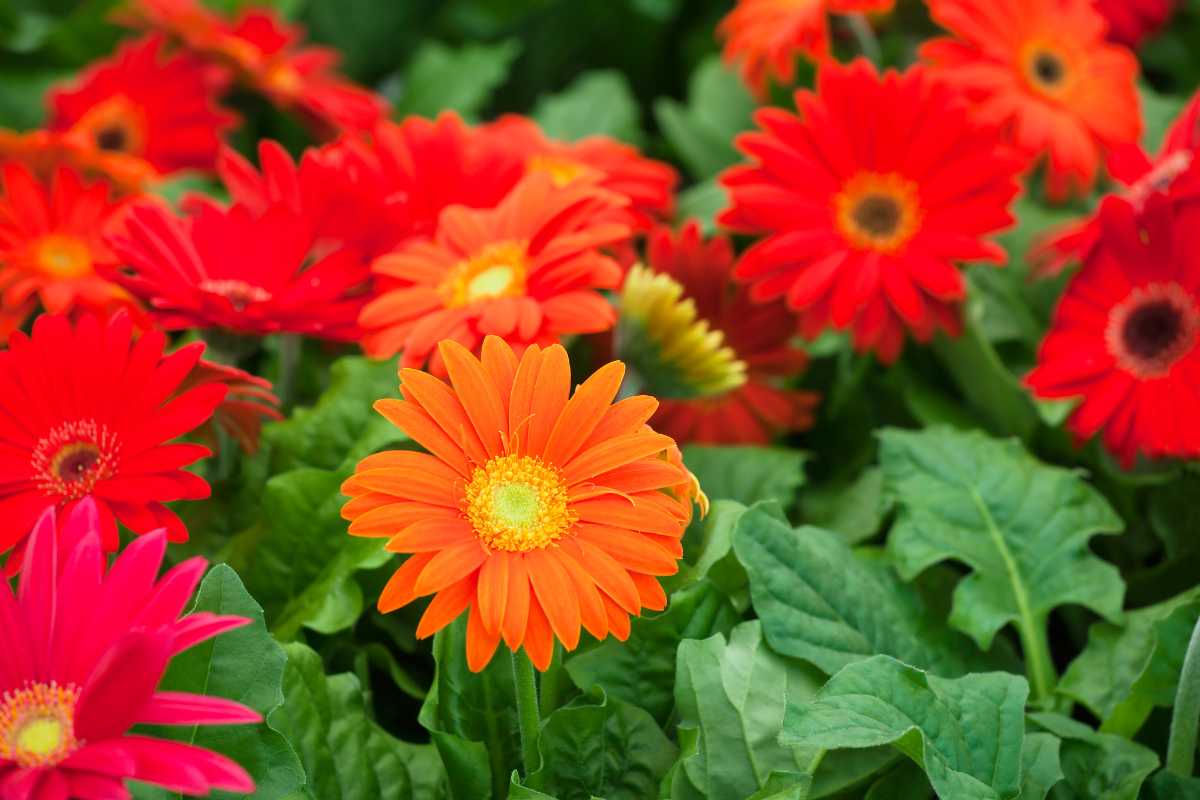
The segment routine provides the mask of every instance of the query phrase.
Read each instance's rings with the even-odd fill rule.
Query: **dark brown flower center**
[[[853,219],[860,229],[875,237],[888,237],[895,233],[901,220],[902,210],[898,202],[893,198],[886,195],[871,194],[862,198],[855,207],[852,213]]]
[[[85,479],[101,457],[99,447],[91,442],[76,442],[62,448],[52,461],[52,468],[56,475],[64,481],[70,483],[77,482]]]
[[[120,443],[116,435],[105,426],[92,420],[79,420],[60,424],[37,443],[31,458],[32,475],[44,493],[76,500],[91,493],[98,482],[116,475],[120,451]]]
[[[1066,74],[1066,68],[1063,62],[1057,55],[1046,52],[1040,52],[1035,57],[1033,63],[1034,74],[1040,83],[1049,87],[1054,87],[1061,83]]]
[[[1162,377],[1169,373],[1173,365],[1194,348],[1200,328],[1200,318],[1194,298],[1177,283],[1150,284],[1134,290],[1128,298],[1111,312],[1106,337],[1109,349],[1122,367],[1142,379]]]
[[[101,149],[118,152],[123,152],[127,150],[129,143],[129,138],[127,132],[123,127],[116,125],[111,125],[103,128],[96,132],[95,137],[96,145]]]
[[[1128,352],[1136,357],[1148,360],[1156,359],[1178,342],[1183,329],[1183,316],[1180,310],[1167,299],[1151,301],[1134,310],[1129,316],[1122,329],[1123,342]]]

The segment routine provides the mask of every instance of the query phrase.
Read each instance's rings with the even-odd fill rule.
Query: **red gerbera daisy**
[[[3,166],[3,193],[0,197],[0,307],[0,336],[4,337],[23,324],[39,305],[49,312],[56,313],[86,309],[107,316],[118,308],[133,306],[133,300],[123,289],[99,276],[96,268],[112,265],[116,259],[104,241],[104,232],[116,223],[121,206],[109,199],[106,183],[84,184],[78,173],[67,167],[59,167],[48,186],[38,181],[22,164],[10,163]]]
[[[906,328],[920,341],[928,341],[938,327],[954,334],[959,326],[957,309],[966,287],[955,265],[960,261],[1005,262],[1005,251],[984,237],[1012,223],[1008,207],[1018,190],[1015,160],[1007,155],[992,130],[975,123],[950,89],[920,67],[881,76],[862,59],[846,67],[829,62],[819,72],[817,94],[803,90],[795,95],[800,117],[779,109],[760,109],[756,118],[763,131],[739,136],[738,146],[758,163],[731,169],[720,179],[730,192],[732,205],[719,219],[739,231],[767,233],[767,237],[749,249],[736,267],[737,278],[752,283],[751,297],[760,302],[783,296],[800,317],[802,333],[812,338],[829,325],[853,328],[856,348],[875,351],[887,363],[900,353]]]
[[[312,263],[317,232],[311,219],[280,202],[257,214],[239,203],[225,209],[206,199],[192,198],[192,216],[182,219],[158,204],[139,204],[130,209],[123,230],[108,239],[123,267],[110,276],[147,304],[158,323],[168,330],[196,327],[217,328],[244,334],[294,332],[338,340],[354,339],[358,333],[355,319],[366,297],[361,287],[369,276],[358,255],[344,248],[320,256]]]
[[[1143,40],[1163,27],[1174,10],[1175,0],[1094,0],[1095,6],[1109,23],[1109,39],[1135,49]]]
[[[390,451],[365,458],[341,489],[351,498],[342,510],[354,536],[389,537],[388,551],[411,554],[380,594],[379,609],[386,613],[427,595],[434,595],[418,626],[417,637],[428,637],[467,611],[467,662],[475,672],[486,666],[502,638],[512,651],[523,647],[536,667],[544,670],[551,661],[555,637],[570,651],[579,644],[581,627],[597,638],[629,636],[629,615],[666,607],[666,596],[656,577],[676,573],[692,499],[691,477],[678,463],[673,441],[644,425],[657,404],[652,397],[636,396],[612,404],[625,372],[618,361],[601,368],[571,394],[570,366],[564,348],[529,346],[519,359],[503,340],[489,335],[478,358],[451,340],[439,344],[450,385],[415,369],[400,370],[402,400],[382,399],[375,408],[430,452]]]
[[[1092,191],[1105,152],[1118,145],[1140,140],[1141,122],[1136,84],[1138,61],[1126,48],[1105,42],[1106,24],[1089,0],[928,0],[934,19],[958,37],[932,40],[921,46],[921,54],[940,74],[967,93],[982,121],[1004,127],[1008,139],[1032,161],[1045,155],[1047,196],[1057,201]]]
[[[1039,398],[1083,398],[1069,420],[1069,428],[1080,441],[1101,432],[1106,445],[1129,467],[1137,455],[1200,457],[1200,428],[1193,410],[1200,406],[1200,240],[1200,206],[1176,206],[1159,194],[1151,198],[1140,216],[1128,201],[1107,197],[1102,206],[1103,235],[1079,273],[1074,276],[1061,299],[1050,330],[1042,344],[1036,369],[1026,379]]]
[[[725,40],[723,58],[727,63],[739,64],[746,83],[761,95],[766,91],[769,75],[773,74],[781,85],[791,85],[795,79],[795,60],[799,53],[818,61],[830,57],[830,41],[826,15],[890,11],[896,0],[737,0],[737,4],[718,26],[718,35]]]
[[[1118,194],[1139,210],[1152,194],[1167,193],[1175,203],[1200,199],[1200,102],[1199,92],[1172,125],[1157,158],[1152,160],[1138,144],[1127,144],[1113,149],[1108,158],[1108,172],[1123,188]],[[1071,263],[1084,260],[1100,238],[1100,222],[1097,214],[1056,231],[1030,253],[1036,275],[1043,277],[1057,275]]]
[[[222,88],[221,69],[210,68],[186,52],[164,57],[164,39],[157,35],[150,35],[121,47],[115,55],[88,68],[72,88],[58,88],[49,94],[51,130],[73,131],[90,140],[97,149],[131,155],[146,160],[162,173],[186,168],[213,169],[223,131],[232,126],[236,118],[216,106],[216,95]]]
[[[633,147],[606,136],[589,136],[574,142],[563,142],[548,138],[533,120],[523,116],[510,114],[483,128],[480,134],[497,140],[497,146],[517,155],[524,161],[527,173],[540,171],[549,174],[557,186],[565,186],[576,180],[588,181],[627,198],[634,226],[640,230],[648,230],[656,222],[670,217],[674,204],[674,191],[679,178],[674,169],[667,164],[644,157]]]
[[[585,183],[557,188],[549,176],[540,173],[527,176],[495,209],[479,210],[456,205],[442,212],[435,239],[411,243],[376,260],[371,269],[383,283],[376,298],[366,305],[359,320],[364,331],[363,346],[369,354],[383,358],[402,351],[402,365],[423,366],[440,340],[452,339],[476,351],[485,335],[497,334],[519,351],[531,344],[549,345],[565,334],[597,332],[611,327],[616,317],[612,307],[597,290],[617,287],[622,273],[615,260],[598,252],[600,248],[622,242],[631,234],[626,226],[612,222],[612,209],[623,206],[624,199]]]
[[[61,800],[65,798],[129,798],[126,780],[141,781],[187,795],[207,795],[214,789],[250,793],[256,787],[247,772],[228,758],[193,745],[131,732],[135,725],[199,726],[258,723],[261,715],[240,703],[218,697],[156,690],[174,655],[251,621],[246,618],[199,613],[181,616],[206,568],[203,558],[189,559],[156,580],[166,550],[166,538],[160,530],[131,544],[107,571],[97,535],[97,509],[86,500],[65,518],[57,547],[54,509],[46,510],[30,537],[20,584],[15,596],[6,580],[0,580],[0,742],[0,796],[10,800]]]
[[[201,359],[176,391],[176,397],[196,387],[211,384],[219,384],[227,387],[227,394],[215,411],[210,421],[197,430],[196,435],[211,446],[217,445],[216,428],[220,428],[249,454],[257,452],[263,420],[282,420],[284,415],[279,411],[280,399],[273,391],[271,382],[239,368]]]
[[[90,178],[108,180],[116,193],[124,195],[138,193],[151,181],[157,177],[157,171],[150,163],[136,156],[97,148],[93,139],[80,131],[54,132],[40,129],[23,133],[0,129],[0,162],[15,161],[23,164],[42,180],[49,180],[61,166],[67,166]]]
[[[681,442],[765,444],[779,434],[811,427],[818,394],[781,388],[778,384],[801,373],[808,362],[805,352],[789,345],[795,331],[795,320],[781,301],[755,305],[746,289],[731,282],[735,258],[729,240],[719,235],[705,242],[695,221],[688,223],[676,234],[663,226],[650,235],[646,260],[657,277],[646,280],[637,268],[629,274],[623,295],[621,326],[635,340],[622,345],[644,353],[652,363],[643,371],[674,378],[676,391],[658,392],[659,376],[643,376],[647,388],[660,397],[660,406],[651,421],[654,427]],[[686,330],[670,319],[684,313]],[[713,354],[716,348],[727,352],[727,358]],[[691,376],[701,378],[692,385]]]
[[[8,522],[0,539],[0,554],[21,543],[38,515],[49,505],[69,509],[88,495],[96,499],[104,549],[114,551],[118,548],[117,519],[137,534],[165,527],[172,541],[186,541],[188,531],[163,501],[208,498],[209,486],[202,478],[181,469],[210,453],[200,444],[165,443],[204,424],[226,393],[223,385],[206,385],[171,397],[197,363],[204,345],[196,344],[164,356],[165,335],[152,330],[133,342],[130,318],[121,312],[103,325],[90,315],[73,325],[60,315],[41,315],[34,323],[32,336],[14,333],[8,350],[0,353],[0,516]],[[19,554],[9,559],[10,569],[19,564]]]

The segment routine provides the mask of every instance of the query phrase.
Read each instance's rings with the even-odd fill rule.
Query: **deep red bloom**
[[[1193,411],[1200,406],[1200,233],[1200,206],[1174,204],[1160,194],[1150,198],[1141,214],[1127,201],[1110,196],[1101,208],[1102,236],[1080,271],[1071,280],[1057,308],[1051,328],[1040,348],[1037,367],[1026,380],[1039,398],[1082,398],[1082,402],[1069,419],[1068,427],[1080,441],[1101,432],[1105,445],[1129,467],[1139,451],[1149,456],[1200,457],[1200,422]]]
[[[188,533],[181,520],[162,502],[209,497],[209,486],[201,477],[181,469],[210,453],[207,448],[196,444],[167,443],[205,423],[226,393],[224,385],[201,386],[170,399],[197,363],[204,345],[191,345],[164,356],[165,335],[153,330],[133,341],[131,319],[122,312],[103,324],[89,315],[74,326],[61,315],[42,315],[35,321],[31,337],[19,332],[12,335],[8,350],[0,353],[0,517],[7,521],[0,539],[0,554],[22,543],[34,520],[49,505],[69,510],[89,495],[96,500],[104,549],[114,552],[118,547],[117,519],[137,535],[165,527],[172,541],[185,541]]]
[[[188,795],[207,795],[214,789],[250,793],[255,783],[242,767],[225,757],[197,746],[131,732],[135,725],[197,726],[258,723],[262,716],[242,704],[219,697],[156,690],[173,656],[227,631],[246,625],[249,619],[201,613],[182,615],[207,566],[203,558],[188,559],[156,581],[168,540],[159,530],[134,542],[105,570],[97,506],[87,499],[64,517],[57,545],[55,509],[45,511],[29,538],[19,588],[14,596],[7,580],[0,580],[0,732],[0,796],[8,800],[61,800],[65,798],[129,798],[125,780],[138,780]],[[15,520],[7,519],[6,534]]]
[[[1138,144],[1128,144],[1113,149],[1108,158],[1108,172],[1123,188],[1117,194],[1131,203],[1136,209],[1140,209],[1151,195],[1164,192],[1175,202],[1187,202],[1200,199],[1200,116],[1200,93],[1196,94],[1169,130],[1159,155],[1153,160]],[[1100,238],[1100,221],[1098,215],[1093,215],[1055,231],[1044,241],[1039,243],[1031,253],[1035,274],[1040,277],[1055,276],[1073,262],[1084,260]]]
[[[1095,6],[1109,23],[1109,39],[1133,48],[1139,46],[1143,40],[1163,27],[1174,10],[1175,0],[1094,0]]]
[[[60,131],[72,131],[91,141],[96,149],[139,157],[164,173],[186,168],[213,169],[222,133],[234,124],[235,117],[216,106],[217,95],[223,87],[222,70],[207,65],[187,53],[164,55],[164,38],[152,34],[122,46],[114,55],[89,67],[70,88],[57,88],[48,95],[51,110],[50,129]]]
[[[856,348],[875,351],[885,363],[896,359],[907,328],[918,341],[928,341],[937,329],[957,333],[965,284],[955,264],[961,261],[1005,262],[1005,251],[985,237],[1013,223],[1008,208],[1017,191],[1016,164],[991,130],[977,124],[952,91],[919,67],[879,76],[869,63],[862,59],[846,67],[829,62],[818,73],[818,92],[799,91],[795,98],[801,117],[773,107],[756,112],[761,131],[742,135],[736,144],[757,163],[732,168],[720,179],[730,192],[732,205],[719,219],[736,230],[767,235],[745,253],[736,270],[738,279],[752,283],[751,298],[762,302],[783,296],[800,317],[802,333],[811,338],[827,327],[853,328]]]
[[[919,51],[941,76],[955,84],[970,98],[981,121],[1004,127],[1008,138],[1033,164],[1044,157],[1047,196],[1056,201],[1091,192],[1105,153],[1115,146],[1139,141],[1142,126],[1136,84],[1138,65],[1135,56],[1125,48],[1105,42],[1106,23],[1089,0],[928,0],[933,19],[955,35],[926,42]]]
[[[197,431],[197,435],[211,446],[217,446],[216,428],[220,428],[245,451],[252,454],[257,451],[263,420],[282,420],[284,415],[279,411],[280,399],[274,394],[271,382],[239,368],[201,359],[176,392],[176,397],[196,387],[211,384],[219,384],[228,387],[228,392],[210,420]]]
[[[673,212],[674,191],[680,177],[670,165],[642,156],[634,147],[606,136],[589,136],[574,142],[564,142],[547,137],[532,119],[510,113],[480,130],[481,136],[495,138],[497,146],[520,157],[525,162],[526,174],[539,171],[549,174],[557,186],[565,186],[575,181],[587,181],[628,198],[630,222],[639,230],[648,230],[656,222],[669,218]]]
[[[114,264],[116,258],[104,242],[104,232],[117,223],[121,205],[110,200],[106,183],[85,184],[76,171],[60,165],[51,181],[41,182],[20,164],[10,163],[3,166],[3,193],[0,198],[0,335],[5,338],[23,324],[39,305],[51,313],[70,313],[85,309],[107,317],[119,308],[134,306],[134,301],[124,290],[100,276],[96,269]]]
[[[723,334],[724,342],[746,366],[744,384],[718,395],[685,399],[662,398],[650,425],[680,442],[766,444],[778,434],[811,428],[814,409],[820,398],[816,393],[781,388],[779,384],[802,373],[807,364],[807,354],[790,344],[795,328],[794,320],[781,300],[759,305],[752,302],[747,289],[733,284],[734,253],[728,239],[719,235],[704,241],[698,224],[691,220],[677,234],[663,226],[649,236],[646,263],[655,271],[669,275],[684,288],[684,297],[693,302],[701,319]]]

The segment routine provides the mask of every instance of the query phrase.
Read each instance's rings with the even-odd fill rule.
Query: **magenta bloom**
[[[5,580],[0,580],[0,782],[1,800],[118,800],[131,797],[123,782],[131,778],[188,795],[205,795],[214,789],[250,793],[255,789],[251,777],[239,766],[225,757],[193,745],[128,733],[134,725],[221,725],[260,722],[259,713],[224,698],[156,691],[172,656],[250,620],[199,613],[180,617],[207,566],[202,558],[189,559],[156,580],[166,550],[164,530],[136,538],[106,573],[94,501],[85,499],[71,512],[56,541],[54,508],[46,510],[31,533],[16,597]]]

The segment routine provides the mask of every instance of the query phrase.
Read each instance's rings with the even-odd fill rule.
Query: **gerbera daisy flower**
[[[191,216],[182,219],[160,204],[143,203],[130,207],[123,230],[108,237],[122,267],[109,276],[145,302],[158,324],[168,330],[191,328],[218,328],[239,334],[300,333],[336,340],[349,340],[358,336],[355,319],[366,297],[362,286],[370,276],[357,254],[342,249],[313,258],[317,232],[311,219],[279,202],[258,215],[239,203],[225,209],[206,199],[193,198]]]
[[[201,359],[176,391],[175,396],[179,396],[196,387],[211,384],[219,384],[227,387],[227,394],[215,411],[211,419],[196,431],[197,436],[215,448],[218,440],[216,429],[220,428],[246,452],[252,454],[257,452],[261,430],[264,420],[278,421],[284,418],[279,409],[280,399],[273,391],[271,382],[239,368]]]
[[[30,336],[15,332],[0,357],[0,515],[7,522],[0,537],[0,554],[20,545],[35,519],[49,505],[69,510],[88,496],[95,498],[104,549],[114,551],[119,547],[117,520],[139,535],[165,527],[172,541],[186,541],[186,527],[163,502],[209,497],[209,486],[202,478],[181,469],[210,453],[201,445],[168,442],[195,429],[209,418],[226,393],[225,386],[212,383],[172,396],[197,363],[204,345],[191,345],[164,356],[165,335],[151,330],[134,341],[129,316],[121,312],[103,324],[90,315],[73,325],[61,315],[39,315]],[[8,564],[10,569],[20,563],[19,548]]]
[[[216,98],[222,87],[221,70],[205,64],[187,53],[164,56],[164,39],[157,35],[149,35],[121,47],[114,56],[88,67],[71,88],[57,88],[48,95],[51,112],[49,126],[52,130],[73,131],[89,139],[97,149],[140,157],[164,173],[189,168],[212,170],[224,131],[234,125],[235,117],[217,106]]]
[[[1138,47],[1142,41],[1163,27],[1173,12],[1175,4],[1174,0],[1094,0],[1095,6],[1109,24],[1109,39],[1132,48]]]
[[[673,212],[675,188],[679,179],[675,170],[667,164],[644,157],[633,147],[606,136],[589,136],[574,142],[563,142],[546,137],[534,120],[510,113],[480,130],[482,136],[496,138],[498,145],[523,159],[527,172],[546,172],[560,188],[576,180],[588,181],[629,199],[628,213],[635,228],[646,231],[657,221],[668,219]]]
[[[1046,195],[1057,201],[1092,191],[1105,153],[1118,145],[1138,142],[1142,128],[1136,84],[1138,60],[1126,48],[1105,42],[1106,23],[1089,0],[928,0],[933,18],[958,38],[939,38],[922,44],[920,52],[940,76],[952,82],[971,99],[982,122],[1002,126],[1008,139],[1032,161],[1044,158]]]
[[[39,305],[52,314],[88,310],[107,316],[119,308],[133,306],[133,300],[123,289],[99,276],[97,268],[115,264],[115,257],[104,241],[104,232],[116,224],[121,205],[109,199],[107,184],[100,182],[86,185],[76,171],[64,166],[57,169],[52,180],[44,184],[18,163],[3,165],[3,192],[0,197],[0,336],[5,337],[23,324]]]
[[[1080,441],[1100,433],[1106,446],[1130,467],[1139,451],[1150,456],[1200,457],[1200,429],[1192,412],[1200,399],[1200,206],[1173,204],[1161,195],[1155,195],[1140,216],[1129,202],[1110,197],[1102,205],[1103,236],[1080,272],[1073,277],[1059,303],[1050,330],[1042,344],[1037,365],[1026,381],[1038,397],[1051,399],[1082,398],[1082,402],[1069,419],[1068,427]]]
[[[728,238],[717,236],[705,242],[698,224],[692,220],[676,234],[664,226],[651,234],[647,250],[648,267],[635,266],[628,274],[622,291],[618,339],[621,356],[633,366],[644,390],[661,400],[651,425],[680,442],[764,444],[779,434],[811,427],[818,394],[785,389],[777,384],[801,373],[807,364],[806,353],[790,345],[796,322],[782,302],[752,304],[747,290],[732,283],[734,256]]]
[[[846,67],[829,61],[818,73],[818,92],[799,91],[795,98],[801,117],[779,109],[761,109],[755,117],[762,131],[740,135],[736,145],[757,163],[732,168],[721,177],[733,204],[719,219],[737,231],[767,235],[745,253],[734,274],[751,285],[751,299],[762,302],[783,296],[799,315],[802,333],[811,339],[828,326],[853,329],[856,348],[875,351],[884,362],[893,362],[901,350],[906,329],[919,341],[928,341],[938,328],[953,334],[959,330],[958,308],[966,287],[956,261],[1005,262],[1005,250],[984,237],[1013,223],[1008,208],[1017,191],[1017,161],[1008,155],[992,130],[976,124],[951,89],[919,67],[880,75],[863,58]]]
[[[245,618],[201,613],[182,615],[207,565],[201,558],[187,560],[157,580],[167,541],[161,530],[132,543],[106,571],[97,531],[97,508],[87,499],[66,517],[56,543],[55,510],[46,510],[30,537],[18,590],[14,596],[7,580],[0,580],[0,639],[5,657],[0,661],[0,796],[22,800],[130,797],[125,781],[140,781],[190,796],[207,795],[213,790],[252,793],[256,785],[245,770],[226,757],[191,744],[131,732],[135,725],[196,726],[260,723],[260,714],[236,701],[210,696],[156,690],[173,656],[251,621]]]
[[[141,158],[123,153],[97,148],[93,139],[80,131],[55,132],[41,129],[22,133],[0,129],[0,162],[13,161],[23,164],[42,180],[49,180],[61,166],[70,167],[90,179],[104,179],[110,183],[115,194],[126,195],[136,194],[157,177],[157,171],[150,163]]]
[[[478,210],[455,205],[442,212],[435,239],[414,242],[376,260],[371,267],[379,282],[377,296],[365,306],[359,319],[363,332],[363,348],[374,357],[388,357],[400,351],[403,366],[422,366],[432,355],[439,340],[452,339],[475,351],[488,333],[500,336],[519,351],[530,344],[549,345],[565,334],[592,333],[612,328],[616,312],[598,290],[615,288],[622,278],[619,264],[598,250],[628,239],[630,228],[612,221],[612,209],[622,207],[625,199],[584,183],[557,188],[549,176],[539,173],[528,176],[494,209]],[[436,357],[432,367],[441,371]]]
[[[562,346],[528,347],[520,359],[500,337],[488,336],[480,359],[452,340],[438,345],[449,375],[449,385],[422,371],[400,370],[402,400],[379,400],[376,409],[430,452],[390,451],[365,458],[341,488],[351,499],[342,509],[352,535],[389,538],[387,550],[411,554],[382,590],[378,608],[387,613],[423,596],[434,595],[418,626],[417,636],[424,639],[467,612],[467,660],[472,671],[487,665],[501,639],[513,650],[523,647],[536,667],[546,669],[557,638],[570,651],[579,643],[581,627],[600,640],[610,633],[624,640],[630,629],[629,615],[665,607],[666,597],[656,577],[676,573],[691,499],[677,495],[676,488],[691,481],[685,470],[670,461],[674,442],[644,425],[657,405],[652,397],[634,396],[612,405],[625,371],[618,361],[601,368],[571,393],[570,365]]]
[[[830,56],[830,39],[827,20],[828,14],[854,14],[866,12],[887,12],[893,8],[895,0],[738,0],[735,8],[722,20],[717,29],[718,36],[724,40],[723,58],[726,63],[739,65],[745,82],[761,96],[765,94],[769,78],[773,75],[780,84],[788,86],[795,81],[795,60],[799,54],[820,62]]]
[[[1139,210],[1150,196],[1157,193],[1167,193],[1175,203],[1200,199],[1200,160],[1196,157],[1200,149],[1200,93],[1198,93],[1171,126],[1158,157],[1152,160],[1140,145],[1128,144],[1114,148],[1108,157],[1108,172],[1121,187],[1117,194]],[[1030,255],[1036,277],[1050,277],[1058,274],[1073,262],[1085,260],[1101,235],[1098,213],[1053,232],[1043,241],[1037,243]]]

